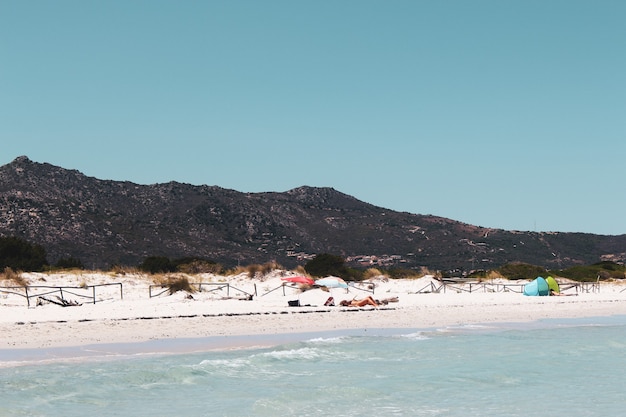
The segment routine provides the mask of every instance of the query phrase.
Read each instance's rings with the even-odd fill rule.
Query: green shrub
[[[363,276],[364,279],[369,279],[378,277],[384,274],[378,269],[376,268],[369,268],[364,271]]]
[[[604,280],[609,279],[621,279],[626,278],[626,268],[624,265],[620,265],[613,262],[604,261],[595,264],[583,266],[576,266],[562,270],[555,271],[555,274],[567,278],[578,281],[595,281],[598,279]]]
[[[20,286],[27,286],[28,282],[22,277],[20,273],[16,273],[13,269],[9,267],[5,267],[4,272],[4,279],[8,281],[11,281],[16,284]]]
[[[510,263],[498,268],[498,272],[505,278],[510,280],[527,279],[533,279],[539,276],[547,276],[548,272],[545,268],[538,266],[529,264],[521,263],[515,262],[517,263]]]
[[[139,265],[139,269],[144,272],[151,273],[151,274],[160,273],[175,272],[176,268],[175,264],[168,258],[163,256],[149,256]]]
[[[57,268],[66,269],[84,269],[84,266],[80,260],[72,257],[68,257],[70,258],[62,258],[57,261],[55,265]]]
[[[189,282],[187,277],[172,277],[167,283],[168,290],[170,295],[180,291],[185,291],[191,293],[195,292],[195,291]]]
[[[223,269],[222,265],[212,261],[199,258],[183,258],[172,261],[177,271],[184,273],[190,274],[209,273],[217,274],[221,273]]]
[[[118,265],[120,264],[115,264],[110,267],[109,271],[117,275],[136,274],[139,272],[139,268],[137,267]]]
[[[257,275],[261,273],[261,266],[258,264],[251,264],[246,267],[247,271],[249,277],[252,278],[256,277]]]
[[[266,275],[276,270],[283,269],[284,269],[280,264],[274,261],[273,261],[260,265],[260,270],[261,274]]]
[[[177,268],[178,271],[186,273],[191,274],[207,273],[218,274],[222,273],[223,269],[222,265],[214,262],[208,261],[195,261],[191,263],[179,265]]]
[[[30,271],[42,271],[48,264],[46,257],[46,252],[43,246],[31,243],[19,237],[0,237],[0,269],[9,267],[15,270]]]
[[[264,264],[250,264],[244,268],[250,278],[258,277],[262,277],[270,273],[275,270],[284,268],[281,265],[275,262],[268,262]]]

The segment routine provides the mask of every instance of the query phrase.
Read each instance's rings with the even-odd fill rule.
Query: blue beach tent
[[[549,286],[547,282],[543,277],[539,276],[534,280],[524,286],[523,294],[529,296],[545,296],[549,295]]]

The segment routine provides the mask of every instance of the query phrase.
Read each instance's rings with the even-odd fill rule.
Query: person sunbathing
[[[340,303],[341,306],[360,307],[368,305],[371,305],[377,308],[378,307],[378,303],[370,296],[368,296],[364,298],[359,300],[355,299],[351,300],[342,300]]]

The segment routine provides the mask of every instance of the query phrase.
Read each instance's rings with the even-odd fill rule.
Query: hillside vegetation
[[[576,266],[561,270],[548,270],[539,266],[517,262],[504,265],[497,269],[474,272],[468,277],[477,279],[502,277],[511,280],[532,279],[538,276],[551,276],[566,278],[577,281],[590,281],[626,278],[626,266],[612,262],[606,261],[584,266]],[[0,237],[0,270],[4,271],[4,279],[16,281],[19,276],[19,271],[24,272],[49,271],[71,269],[76,270],[83,270],[82,261],[74,259],[70,262],[62,259],[55,265],[49,265],[46,259],[45,250],[39,245],[30,243],[20,238],[12,237]],[[149,256],[132,269],[150,274],[164,274],[177,272],[191,275],[200,273],[233,274],[247,273],[249,277],[261,277],[275,270],[285,270],[283,266],[275,262],[268,262],[264,264],[252,264],[229,269],[213,261],[190,257],[174,259],[163,256]],[[359,268],[350,267],[341,256],[324,253],[314,257],[303,265],[296,268],[297,272],[314,277],[322,277],[331,275],[338,276],[350,281],[361,281],[372,277],[383,276],[390,278],[417,278],[428,274],[440,277],[444,276],[439,271],[433,272],[423,268],[419,270],[395,269]],[[124,272],[127,268],[117,265],[110,268],[114,273]]]
[[[43,248],[51,265],[105,269],[115,266],[137,266],[149,257],[175,259],[194,258],[230,267],[276,262],[291,268],[301,266],[319,254],[338,254],[350,268],[420,271],[424,269],[461,277],[475,270],[492,270],[517,262],[558,270],[605,261],[623,263],[626,259],[626,235],[610,236],[576,233],[510,231],[475,226],[436,216],[398,212],[366,203],[331,188],[300,187],[284,192],[245,193],[206,185],[198,186],[174,182],[146,185],[88,177],[81,173],[44,163],[36,163],[23,156],[0,168],[0,237],[18,237]]]

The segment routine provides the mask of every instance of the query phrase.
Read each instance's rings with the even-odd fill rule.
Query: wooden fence
[[[13,295],[25,298],[29,308],[31,305],[31,299],[42,298],[52,295],[56,296],[61,304],[68,301],[65,296],[70,295],[94,304],[98,301],[102,301],[97,299],[97,290],[103,287],[119,286],[119,293],[120,299],[123,299],[123,288],[122,283],[109,283],[107,284],[89,285],[77,287],[55,286],[39,286],[41,285],[29,286],[0,287],[0,294]],[[65,305],[78,305],[69,303]]]
[[[347,282],[348,288],[345,290],[353,289],[370,293],[374,294],[374,290],[375,284],[368,282],[363,281],[358,283],[351,281]],[[286,294],[285,289],[298,289],[302,286],[300,284],[287,282],[282,282],[279,286],[268,291],[261,295],[262,297],[277,290],[282,289],[283,296],[287,295]],[[320,286],[314,285],[315,289]],[[341,287],[337,287],[338,289],[342,289]],[[362,286],[365,285],[365,287]]]
[[[445,293],[448,291],[473,293],[471,292],[510,292],[523,293],[525,284],[502,283],[482,282],[469,282],[461,280],[441,280],[443,281],[432,282],[417,291],[417,293]],[[600,282],[578,282],[574,283],[559,284],[561,293],[569,292],[581,293],[595,293],[600,292]]]
[[[89,285],[78,287],[52,286],[26,286],[0,287],[0,294],[12,295],[24,298],[29,308],[32,299],[43,298],[52,295],[56,296],[61,302],[67,301],[66,296],[73,296],[92,304],[104,300],[98,298],[98,290],[104,287],[119,286],[119,298],[123,300],[123,283],[109,283],[107,284]],[[416,293],[445,293],[449,291],[470,293],[475,292],[510,292],[523,293],[524,284],[480,282],[469,282],[461,280],[443,280],[430,283],[416,291]],[[198,291],[219,292],[225,292],[225,297],[229,297],[232,290],[251,298],[257,295],[256,283],[252,293],[237,288],[228,283],[190,283],[190,285],[197,287]],[[600,282],[578,282],[572,283],[560,284],[561,293],[600,293]],[[159,296],[169,291],[167,284],[149,285],[149,297],[151,298]],[[350,282],[348,287],[359,290],[374,293],[374,285],[368,285],[364,288],[360,285]],[[283,284],[261,295],[266,295],[281,288],[285,296],[285,288],[296,288],[283,282]]]
[[[237,288],[228,283],[205,283],[201,282],[199,283],[190,283],[191,286],[197,287],[198,292],[225,292],[225,297],[230,297],[231,290],[244,294],[250,298],[257,295],[256,283],[252,293]],[[169,291],[169,286],[166,284],[155,284],[149,286],[149,298],[157,297]],[[203,287],[207,288],[209,289],[204,289]]]

